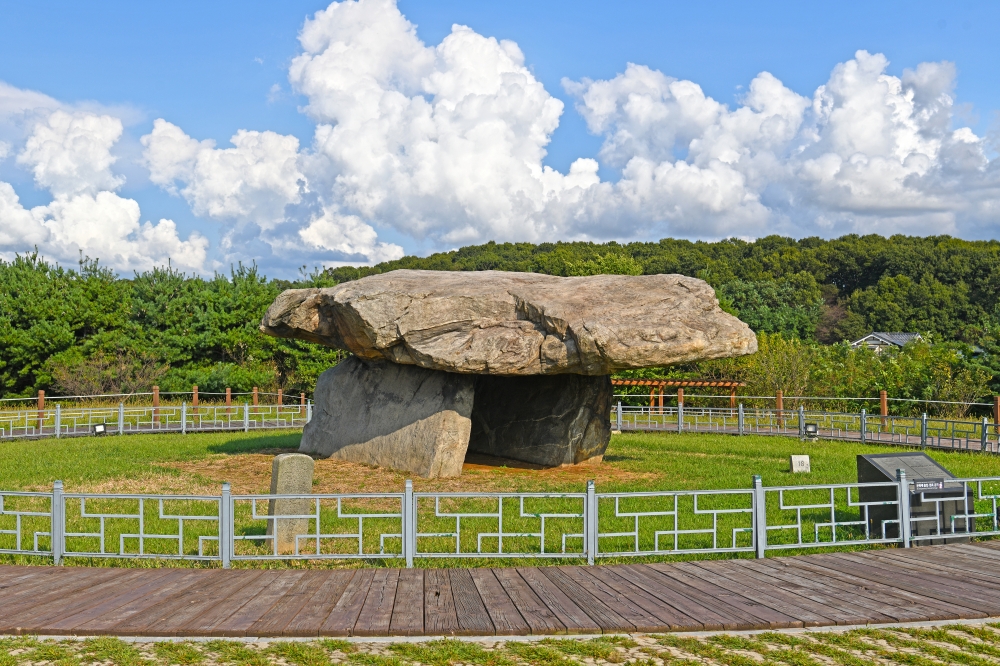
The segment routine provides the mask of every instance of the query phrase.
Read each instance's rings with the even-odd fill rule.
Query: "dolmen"
[[[703,280],[677,275],[559,277],[532,273],[397,270],[326,288],[290,289],[279,295],[264,316],[260,329],[268,335],[305,340],[349,351],[352,355],[321,375],[315,389],[313,418],[305,427],[300,447],[302,452],[400,470],[424,477],[459,476],[468,450],[551,467],[600,460],[611,438],[612,372],[754,353],[757,339],[748,326],[720,308],[713,289]]]

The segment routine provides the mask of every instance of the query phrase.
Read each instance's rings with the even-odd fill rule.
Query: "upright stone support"
[[[272,536],[273,554],[300,554],[299,545],[299,537],[308,537],[311,533],[319,534],[318,524],[315,531],[311,529],[310,522],[315,522],[313,516],[319,517],[313,502],[309,497],[269,499],[268,516],[273,517],[268,520],[267,536]],[[314,462],[310,456],[298,453],[276,455],[272,464],[270,495],[308,495],[312,493]]]

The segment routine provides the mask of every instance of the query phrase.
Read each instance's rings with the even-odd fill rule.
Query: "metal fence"
[[[96,434],[179,433],[227,430],[244,431],[265,429],[300,428],[312,418],[312,402],[306,405],[269,405],[195,406],[184,403],[178,406],[127,406],[121,403],[116,407],[64,407],[57,403],[53,408],[0,410],[0,439],[86,436]]]
[[[278,495],[232,495],[227,483],[219,496],[141,495],[66,493],[58,480],[50,492],[0,492],[0,552],[51,557],[56,564],[68,558],[167,558],[218,562],[224,567],[241,560],[389,559],[412,566],[415,558],[574,558],[591,564],[601,558],[747,553],[763,558],[767,552],[881,544],[911,545],[1000,535],[997,510],[1000,477],[949,480],[945,492],[926,492],[900,473],[896,482],[767,487],[755,476],[750,487],[738,489],[599,493],[591,481],[581,493],[415,493],[409,480],[401,493]]]
[[[735,408],[628,406],[618,402],[611,414],[612,426],[621,431],[650,431],[716,433],[740,435],[777,435],[853,441],[875,444],[887,444],[1000,453],[998,442],[998,425],[989,422],[986,418],[976,421],[967,421],[930,418],[925,414],[915,417],[869,414],[864,409],[857,413],[843,413],[805,410],[749,409],[741,404]]]

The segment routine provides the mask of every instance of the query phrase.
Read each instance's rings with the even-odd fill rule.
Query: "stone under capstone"
[[[712,288],[701,280],[678,275],[561,277],[526,273],[398,270],[323,289],[288,290],[279,295],[262,319],[261,330],[268,335],[301,339],[350,351],[355,356],[323,374],[316,387],[314,417],[303,433],[302,450],[434,477],[459,475],[466,450],[547,465],[574,464],[602,456],[610,439],[611,372],[747,354],[757,350],[756,337],[746,324],[721,310]]]

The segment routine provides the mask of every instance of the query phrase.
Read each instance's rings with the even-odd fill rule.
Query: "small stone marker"
[[[808,455],[790,455],[790,471],[793,473],[811,473],[810,460]]]
[[[314,514],[314,502],[306,497],[299,499],[273,499],[269,501],[268,516],[292,515],[301,517],[289,518],[278,518],[268,521],[267,535],[276,537],[278,554],[290,554],[296,552],[296,537],[315,533],[315,520],[305,517]],[[314,461],[310,456],[299,453],[289,453],[275,456],[272,466],[272,475],[270,491],[271,495],[290,494],[311,494],[314,466]],[[300,542],[299,548],[308,546]]]

